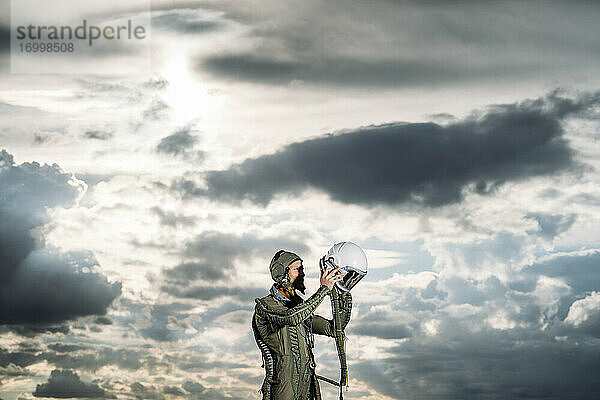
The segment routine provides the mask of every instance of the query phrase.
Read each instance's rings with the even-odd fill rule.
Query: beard
[[[305,294],[305,290],[306,288],[304,282],[304,275],[300,275],[294,280],[293,285],[294,289],[297,290],[304,295]]]

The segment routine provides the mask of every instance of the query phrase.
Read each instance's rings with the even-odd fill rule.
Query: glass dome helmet
[[[321,272],[328,267],[336,268],[340,266],[340,271],[343,275],[342,280],[335,283],[338,288],[347,292],[351,290],[367,273],[367,257],[361,247],[350,241],[335,243],[321,260],[320,264]]]

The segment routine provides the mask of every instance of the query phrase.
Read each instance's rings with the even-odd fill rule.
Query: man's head
[[[291,282],[294,283],[296,279],[303,275],[303,267],[302,262],[301,260],[297,260],[293,262],[288,266],[288,278],[289,276]]]
[[[274,256],[270,264],[270,270],[273,280],[278,283],[289,283],[303,294],[305,290],[304,279],[304,274],[302,262],[299,256],[294,253],[280,249]]]

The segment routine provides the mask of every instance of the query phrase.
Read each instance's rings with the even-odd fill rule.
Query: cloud
[[[0,307],[3,323],[58,322],[85,315],[104,314],[114,299],[121,294],[121,285],[117,283],[110,284],[103,275],[84,271],[97,266],[96,261],[86,257],[74,257],[72,252],[65,255],[56,254],[43,250],[33,250],[13,273],[10,279],[6,281],[0,296]],[[31,287],[35,287],[36,291],[30,291]]]
[[[566,231],[572,226],[576,219],[576,214],[565,215],[538,213],[529,213],[526,217],[536,220],[538,222],[539,230],[538,234],[542,237],[548,239],[552,239],[557,236]]]
[[[572,295],[581,297],[583,295],[597,290],[600,286],[600,274],[598,274],[598,265],[600,265],[600,251],[596,249],[587,251],[553,255],[537,262],[523,269],[523,277],[527,280],[535,280],[540,276],[544,276],[552,278],[558,278],[564,281],[572,290]],[[575,299],[574,297],[567,297],[569,302],[563,306],[567,307],[562,310],[566,314],[568,307]]]
[[[150,209],[154,214],[158,216],[162,225],[174,227],[183,226],[194,226],[196,223],[197,217],[191,216],[180,215],[173,212],[163,210],[163,209],[157,206],[155,206]]]
[[[42,325],[12,325],[0,326],[0,333],[9,332],[13,332],[25,337],[33,337],[38,335],[47,334],[52,334],[65,335],[70,333],[70,328],[67,324],[57,325],[52,325],[44,324]]]
[[[86,346],[71,344],[53,343],[55,344],[50,344],[48,345],[48,349],[50,349],[60,353],[71,353],[80,350],[86,349]]]
[[[74,348],[69,351],[61,351],[65,349],[52,350],[49,345],[49,351],[43,352],[36,355],[36,359],[41,360],[45,360],[49,363],[58,367],[67,368],[74,368],[91,372],[95,372],[105,366],[115,366],[121,369],[135,371],[153,364],[156,360],[148,349],[138,348],[134,349],[118,347],[111,347],[99,345],[87,345],[82,349],[76,349]]]
[[[361,345],[348,350],[352,376],[379,393],[394,398],[425,399],[462,399],[471,397],[491,399],[517,398],[556,399],[568,398],[583,399],[597,397],[600,387],[592,372],[599,367],[597,340],[600,330],[598,282],[598,249],[543,256],[541,260],[521,270],[517,269],[501,280],[494,276],[478,280],[473,273],[468,280],[456,277],[451,265],[445,265],[428,288],[395,288],[388,281],[374,282],[394,294],[390,303],[377,302],[372,304],[357,301],[358,313],[349,325],[349,335],[368,336],[360,340]],[[375,360],[368,356],[370,337],[386,344]],[[465,258],[478,266],[478,260],[472,260],[470,248],[458,248]],[[441,294],[433,297],[425,294],[433,286]],[[512,266],[511,256],[501,265]],[[375,293],[378,287],[374,286],[367,293]],[[504,243],[506,239],[499,236],[498,243]],[[489,244],[480,251],[488,253]],[[425,300],[430,307],[419,306]]]
[[[1,150],[0,158],[0,324],[24,324],[55,323],[90,314],[104,314],[107,308],[121,292],[121,284],[109,283],[105,277],[98,272],[98,263],[90,252],[76,252],[62,253],[45,247],[41,228],[49,220],[46,209],[58,206],[71,207],[85,190],[85,185],[70,174],[62,172],[58,165],[40,165],[34,162],[16,165],[8,152]]]
[[[520,331],[512,332],[492,332],[485,330],[476,334],[455,329],[441,332],[442,338],[420,338],[405,342],[389,350],[389,356],[383,359],[360,362],[351,364],[351,374],[382,394],[395,398],[424,399],[463,399],[471,397],[491,399],[523,398],[546,399],[588,399],[596,396],[600,391],[593,373],[599,366],[598,350],[593,346],[578,346],[574,343],[556,341],[551,338]]]
[[[190,381],[186,381],[183,385],[183,389],[189,394],[190,398],[195,399],[203,399],[212,400],[223,399],[228,398],[224,395],[213,389],[207,388],[201,384],[196,382]]]
[[[123,104],[141,104],[145,103],[149,100],[156,100],[156,95],[164,91],[168,85],[168,81],[159,75],[154,77],[140,81],[107,81],[99,79],[94,80],[88,79],[74,79],[83,89],[74,92],[73,100],[76,101],[109,97],[118,100]]]
[[[131,393],[134,397],[141,400],[148,399],[161,399],[163,398],[158,390],[152,385],[144,385],[138,382],[136,382],[130,385]]]
[[[351,333],[364,336],[371,336],[383,339],[401,339],[411,337],[412,335],[410,328],[403,324],[390,323],[384,322],[373,322],[366,324],[362,324],[352,327]]]
[[[177,303],[171,304],[154,304],[150,310],[149,327],[140,329],[139,332],[143,337],[149,338],[160,342],[175,341],[184,336],[181,331],[190,327],[182,320],[189,315],[184,313],[191,308],[191,306]]]
[[[213,285],[209,286],[194,286],[180,287],[168,284],[161,287],[162,290],[175,297],[193,299],[208,301],[224,297],[231,297],[235,298],[241,302],[246,303],[252,302],[256,298],[264,296],[265,292],[264,288],[254,288],[234,286],[226,286],[222,285],[216,286]]]
[[[34,375],[33,373],[29,371],[25,368],[18,366],[14,364],[8,364],[8,366],[4,367],[0,366],[0,376],[7,377],[29,376]]]
[[[292,234],[290,238],[266,237],[260,237],[247,233],[239,235],[212,231],[205,231],[186,243],[182,255],[189,260],[172,268],[164,270],[164,274],[169,283],[176,283],[180,286],[187,287],[199,280],[203,282],[211,282],[228,279],[236,275],[234,263],[239,260],[243,260],[253,257],[259,257],[269,260],[276,251],[282,248],[291,250],[301,254],[309,251],[307,246],[300,241],[294,239]],[[194,290],[200,297],[214,296],[217,286],[213,286]],[[182,297],[190,297],[189,292],[180,290],[170,289],[170,293],[189,293]]]
[[[570,306],[567,317],[565,318],[564,322],[577,328],[582,332],[587,333],[595,337],[600,338],[600,292],[593,291],[584,298],[576,301]]]
[[[97,324],[104,325],[112,325],[113,323],[112,319],[111,319],[108,317],[104,316],[100,316],[96,318],[94,322]]]
[[[5,368],[11,365],[14,365],[20,367],[26,367],[33,364],[37,362],[39,358],[34,352],[26,351],[9,351],[1,347],[0,348],[0,367]]]
[[[258,204],[266,205],[278,194],[299,192],[311,188],[323,191],[333,199],[342,203],[372,206],[382,204],[388,205],[411,204],[437,207],[461,201],[466,190],[484,195],[494,193],[504,182],[525,180],[532,177],[576,170],[579,166],[574,159],[574,152],[563,137],[564,131],[561,124],[565,118],[586,113],[600,102],[600,93],[586,93],[573,98],[561,97],[555,92],[545,97],[519,103],[493,106],[481,113],[475,113],[461,121],[442,126],[434,123],[394,123],[364,128],[290,144],[272,154],[246,160],[221,171],[208,171],[205,176],[205,187],[199,187],[189,180],[183,179],[174,182],[173,187],[185,196],[207,196],[212,199],[237,202],[243,199],[249,199]]]
[[[267,84],[287,84],[296,81],[314,85],[357,88],[367,86],[385,89],[400,87],[425,87],[476,82],[510,82],[540,79],[555,79],[568,71],[571,77],[575,70],[590,77],[598,65],[598,57],[589,55],[587,49],[595,43],[595,27],[593,22],[598,16],[598,10],[583,2],[568,9],[556,3],[540,14],[536,3],[505,4],[498,3],[484,7],[473,6],[467,2],[442,2],[388,1],[378,2],[367,9],[359,2],[311,2],[302,5],[270,2],[262,7],[248,7],[245,3],[225,1],[218,4],[202,4],[223,11],[228,18],[237,21],[248,29],[243,42],[224,48],[220,54],[212,54],[200,61],[197,68],[223,78]],[[568,11],[572,19],[565,19],[564,14]],[[576,20],[578,30],[571,29]]]
[[[226,271],[224,270],[224,266],[201,262],[190,262],[186,263],[182,263],[171,269],[166,270],[166,276],[170,277],[181,278],[188,280],[196,280],[200,278],[204,280],[212,281],[224,279],[227,277]]]
[[[217,31],[223,27],[223,22],[215,18],[215,16],[209,14],[206,10],[177,9],[165,11],[155,10],[153,7],[152,24],[152,29],[162,29],[182,34],[203,34]]]
[[[157,145],[156,150],[159,153],[167,154],[201,162],[205,156],[205,152],[198,150],[193,150],[194,146],[199,142],[198,136],[192,134],[193,131],[191,127],[185,127],[178,130],[173,134],[162,138],[159,144]]]
[[[363,315],[353,318],[351,323],[348,329],[351,334],[374,337],[382,339],[401,339],[411,337],[415,329],[414,325],[416,321],[415,317],[404,309],[417,310],[413,303],[409,307],[405,301],[402,306],[395,306],[400,303],[386,304],[388,305],[381,304],[373,306]],[[411,298],[420,297],[420,293],[412,293]],[[386,283],[386,287],[391,286]]]
[[[70,370],[55,370],[51,372],[48,382],[43,384],[38,384],[33,395],[36,397],[74,398],[116,398],[116,396],[110,394],[95,384],[82,382],[77,374]]]
[[[470,81],[486,76],[494,75],[507,77],[524,74],[533,71],[535,67],[516,64],[498,64],[485,66],[467,65],[461,60],[438,62],[428,59],[415,60],[411,57],[394,59],[362,60],[351,57],[322,57],[305,61],[289,60],[280,60],[272,56],[258,56],[254,54],[232,54],[209,57],[197,68],[206,70],[217,76],[244,81],[257,82],[267,84],[289,84],[293,82],[304,82],[313,84],[339,86],[396,87],[413,87],[434,86],[450,82],[455,83]]]
[[[184,396],[184,392],[179,388],[174,386],[167,386],[163,388],[163,393],[166,394],[175,396],[182,397]]]
[[[151,102],[147,108],[143,111],[142,115],[144,121],[157,121],[165,119],[172,108],[165,102],[159,98],[154,98]]]
[[[112,132],[108,132],[96,130],[89,130],[84,133],[84,137],[88,139],[107,140],[113,137],[114,134]]]
[[[576,326],[580,325],[590,319],[591,314],[595,314],[598,310],[600,305],[600,292],[592,292],[590,295],[583,299],[574,302],[571,306],[565,322],[572,324]]]

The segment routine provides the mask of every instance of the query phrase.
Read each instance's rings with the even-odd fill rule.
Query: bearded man
[[[333,321],[313,314],[315,310],[333,289],[334,284],[342,279],[338,268],[329,268],[321,272],[319,289],[305,301],[296,292],[304,293],[305,289],[302,259],[294,253],[280,249],[274,256],[270,264],[270,271],[274,282],[269,295],[256,300],[255,312],[252,319],[253,332],[258,346],[262,353],[266,375],[261,388],[263,400],[321,400],[319,384],[315,374],[315,362],[312,350],[314,346],[313,333],[335,337]],[[341,292],[342,330],[350,320],[351,296],[349,292]]]

